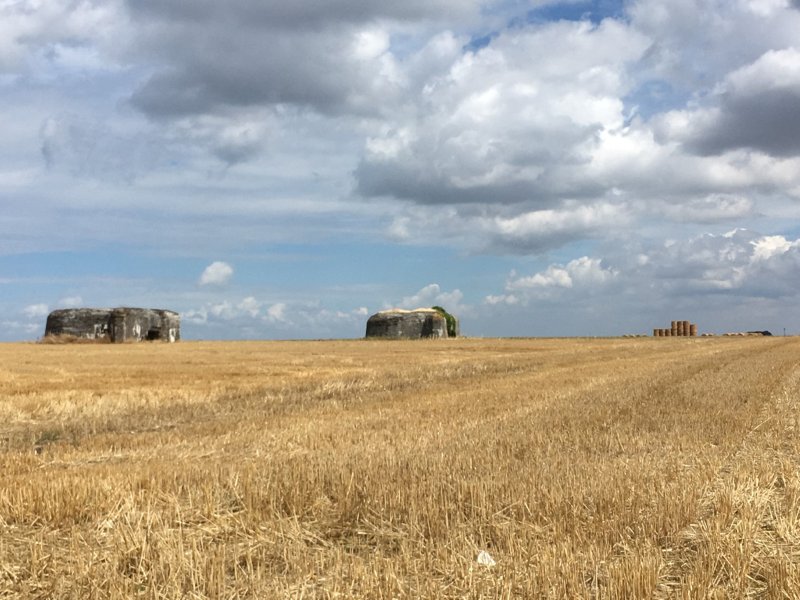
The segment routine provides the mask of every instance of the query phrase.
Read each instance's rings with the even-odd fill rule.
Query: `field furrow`
[[[756,425],[746,433],[739,448],[724,463],[700,500],[700,518],[672,537],[670,547],[664,549],[665,567],[657,593],[658,598],[738,597],[781,598],[800,597],[800,505],[799,490],[800,444],[797,440],[797,417],[800,406],[800,366],[794,364],[782,378],[772,396],[763,405]]]

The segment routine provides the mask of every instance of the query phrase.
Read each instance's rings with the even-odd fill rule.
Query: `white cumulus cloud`
[[[602,259],[583,256],[564,265],[552,264],[542,271],[522,277],[513,271],[507,281],[504,294],[487,295],[484,302],[489,305],[526,303],[538,299],[550,299],[558,297],[565,291],[581,294],[596,294],[605,286],[613,282],[619,277],[620,273],[616,268],[604,266]]]
[[[266,312],[266,320],[273,322],[282,322],[287,320],[286,311],[287,307],[285,303],[275,303],[268,308]]]
[[[43,303],[39,303],[26,306],[22,311],[24,315],[31,319],[39,318],[47,316],[49,312],[49,308],[47,304]]]
[[[460,290],[456,289],[449,292],[443,291],[438,283],[432,283],[422,288],[413,295],[404,297],[399,303],[399,307],[408,309],[425,308],[435,305],[441,305],[448,310],[452,312],[456,311],[463,306],[460,305],[463,298],[463,294]]]
[[[200,277],[199,282],[200,285],[223,285],[229,282],[234,273],[234,269],[228,263],[220,261],[214,261],[205,268]]]
[[[72,308],[79,307],[83,305],[83,300],[81,296],[75,295],[77,296],[70,296],[62,298],[58,301],[58,306],[65,308]]]

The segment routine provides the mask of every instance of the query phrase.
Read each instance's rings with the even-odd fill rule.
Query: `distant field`
[[[0,344],[0,598],[800,598],[800,338],[652,339],[259,342],[99,345]],[[489,568],[475,562],[479,551],[487,551],[497,563]]]

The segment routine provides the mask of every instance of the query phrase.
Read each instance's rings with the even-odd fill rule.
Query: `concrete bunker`
[[[448,338],[447,322],[444,316],[437,310],[430,308],[421,308],[414,310],[392,309],[379,312],[369,317],[366,327],[366,338],[377,337],[395,339]]]
[[[180,339],[180,317],[178,313],[169,310],[122,307],[111,309],[84,308],[55,310],[48,315],[44,336],[66,336],[94,340],[105,340],[115,343],[131,341],[152,341],[175,342]]]

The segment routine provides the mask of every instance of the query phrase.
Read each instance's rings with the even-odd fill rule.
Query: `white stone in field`
[[[491,567],[496,565],[496,562],[488,552],[481,550],[477,557],[477,563],[484,566]]]

